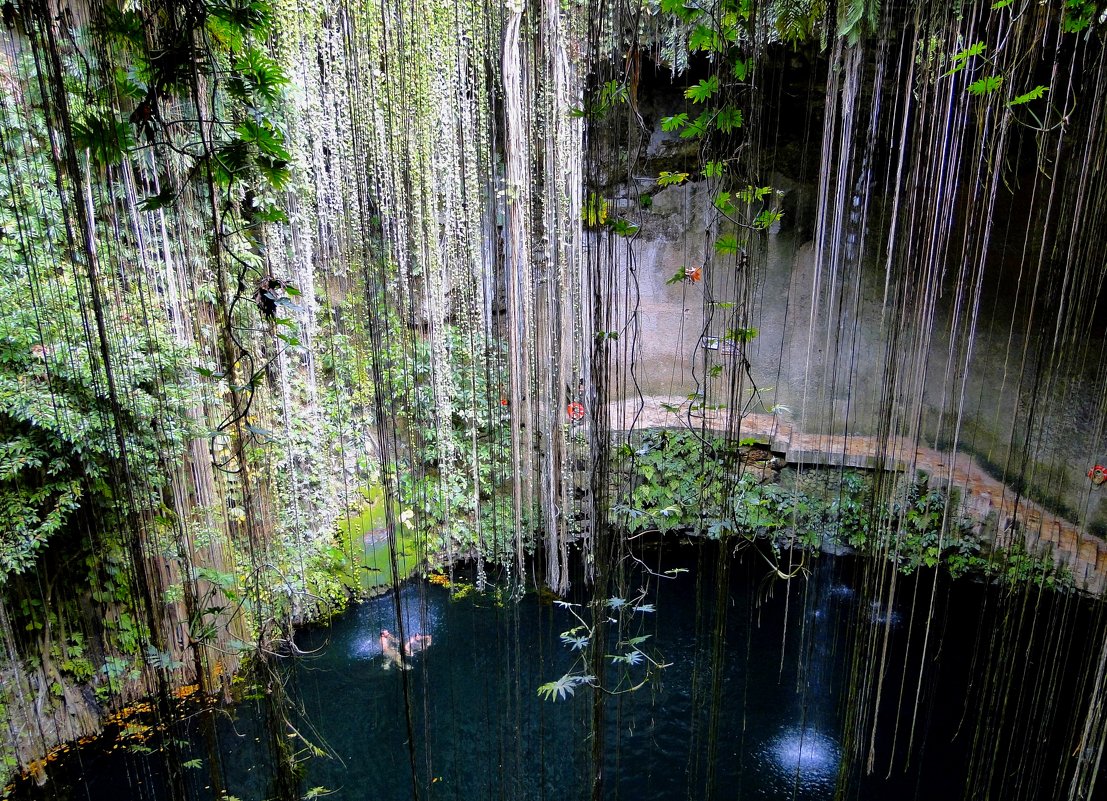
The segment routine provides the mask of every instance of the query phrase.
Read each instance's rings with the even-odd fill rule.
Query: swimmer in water
[[[432,643],[432,637],[428,634],[415,634],[410,637],[405,644],[404,649],[404,654],[409,658],[429,648]]]
[[[380,633],[380,643],[384,661],[383,670],[389,670],[394,663],[400,669],[407,669],[411,666],[405,664],[401,655],[396,636],[386,629],[382,629]]]

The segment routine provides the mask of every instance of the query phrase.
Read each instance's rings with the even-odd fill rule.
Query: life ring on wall
[[[1087,475],[1096,486],[1104,484],[1107,480],[1107,467],[1100,465],[1096,465],[1090,469]]]
[[[570,402],[567,407],[567,415],[569,419],[574,422],[582,420],[585,415],[585,407],[579,402]]]

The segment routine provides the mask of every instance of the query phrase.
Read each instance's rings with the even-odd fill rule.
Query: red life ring
[[[1102,465],[1095,465],[1087,474],[1094,484],[1098,486],[1107,482],[1107,468]]]
[[[582,403],[576,402],[570,402],[567,407],[567,415],[570,420],[575,422],[584,418],[585,414],[585,409]]]

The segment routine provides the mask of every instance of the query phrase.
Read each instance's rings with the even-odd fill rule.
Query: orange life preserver
[[[1098,486],[1107,482],[1107,468],[1102,465],[1095,465],[1087,474],[1094,484]]]
[[[570,402],[567,407],[567,415],[570,420],[575,422],[584,418],[585,414],[585,407],[579,402]]]

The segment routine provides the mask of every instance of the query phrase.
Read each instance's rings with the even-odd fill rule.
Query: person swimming
[[[408,638],[401,648],[397,637],[386,629],[382,629],[380,633],[381,652],[384,657],[383,669],[388,670],[395,664],[399,669],[410,669],[411,665],[405,660],[412,658],[430,647],[432,643],[432,636],[428,634],[414,634]]]
[[[428,634],[415,634],[408,638],[404,646],[404,654],[408,657],[412,657],[430,647],[432,643],[432,636]]]
[[[383,670],[389,670],[394,663],[399,669],[408,669],[411,667],[404,663],[397,637],[386,629],[382,629],[380,633],[380,643],[384,661]],[[406,644],[404,649],[406,652]]]

